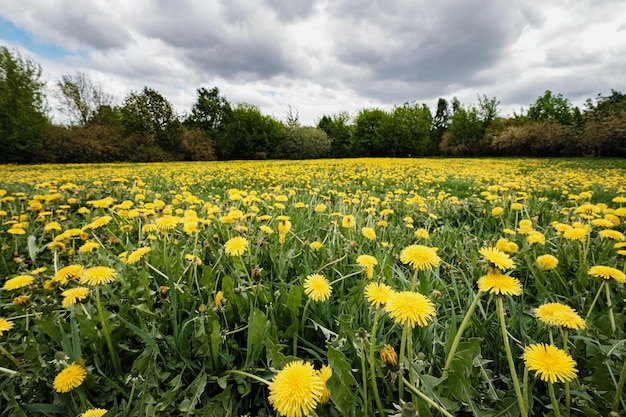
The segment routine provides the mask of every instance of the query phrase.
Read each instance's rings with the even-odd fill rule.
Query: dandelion
[[[266,234],[271,234],[275,232],[269,227],[265,225],[261,225],[260,227],[259,225],[259,230]]]
[[[374,266],[378,264],[377,260],[374,256],[368,255],[361,255],[356,258],[357,263],[365,269],[366,275],[368,279],[373,279],[373,272]]]
[[[492,216],[498,216],[502,214],[504,210],[502,207],[494,207],[491,212]]]
[[[516,203],[518,202],[511,204],[511,209],[515,211],[521,211],[523,209],[523,205],[520,203]]]
[[[626,240],[626,236],[622,233],[618,231],[614,230],[603,230],[599,232],[598,231],[598,235],[603,238],[606,238],[611,239],[617,241],[622,241]]]
[[[514,261],[510,259],[509,255],[495,248],[480,248],[479,252],[489,263],[493,267],[498,269],[502,271],[516,267]]]
[[[530,345],[524,350],[523,358],[526,366],[530,371],[534,371],[536,376],[539,376],[541,380],[551,383],[559,382],[568,382],[574,379],[577,373],[576,364],[572,357],[563,350],[553,345],[539,343]]]
[[[522,295],[522,286],[520,281],[513,277],[496,273],[491,273],[480,278],[477,283],[479,290],[483,292],[490,292],[497,295]]]
[[[332,287],[329,282],[325,277],[320,274],[312,274],[308,275],[304,283],[305,292],[312,300],[317,301],[326,301],[330,296],[332,292]]]
[[[323,248],[323,244],[322,243],[318,241],[313,241],[315,242],[311,242],[310,245],[311,249],[312,249],[317,252],[318,251],[322,248]]]
[[[531,231],[527,236],[527,241],[530,245],[535,244],[544,245],[546,241],[545,237],[541,232],[537,231]]]
[[[246,251],[249,244],[248,240],[242,237],[235,237],[228,240],[224,245],[224,249],[226,254],[230,256],[241,256]]]
[[[394,368],[398,366],[398,357],[396,352],[394,348],[389,344],[385,344],[381,350],[380,355],[381,359],[385,365],[391,368]]]
[[[385,309],[389,315],[396,323],[404,325],[407,324],[411,329],[418,325],[423,327],[428,325],[433,319],[436,314],[434,304],[426,297],[420,293],[408,291],[395,292],[390,295],[385,306]]]
[[[44,231],[61,231],[62,229],[59,223],[55,221],[49,223],[44,226]]]
[[[90,223],[83,227],[83,230],[92,229],[97,229],[107,224],[112,220],[112,216],[101,216],[103,217],[98,217],[96,218]]]
[[[31,297],[30,295],[20,295],[13,298],[13,304],[22,306],[27,304]]]
[[[556,268],[559,262],[559,260],[554,256],[549,254],[545,254],[537,257],[536,260],[537,264],[542,268],[546,270],[552,270]]]
[[[566,305],[556,302],[550,302],[542,305],[535,309],[534,313],[535,317],[544,323],[551,325],[563,327],[568,329],[577,330],[584,329],[586,326],[585,320],[577,314],[574,309]]]
[[[17,227],[14,226],[7,230],[8,233],[12,235],[23,235],[27,232],[24,229]]]
[[[151,251],[151,247],[149,246],[145,246],[147,247],[142,247],[137,249],[127,256],[126,261],[127,264],[133,264],[139,262],[147,253]]]
[[[429,239],[429,231],[423,228],[419,228],[414,232],[414,236],[419,239],[425,240]]]
[[[393,292],[392,288],[384,283],[380,283],[372,282],[367,285],[364,290],[364,294],[369,303],[376,309],[379,309],[382,305],[386,304]]]
[[[73,305],[78,301],[82,301],[89,295],[90,291],[87,287],[76,287],[64,291],[60,294],[65,298],[62,301],[62,305],[64,308],[68,308]]]
[[[12,329],[14,327],[14,323],[11,321],[7,320],[4,318],[0,317],[0,336],[2,336],[4,332],[5,332]]]
[[[173,216],[169,215],[165,215],[165,216],[158,218],[155,222],[156,227],[159,231],[164,232],[173,229],[177,226],[180,221],[180,218]]]
[[[29,275],[21,275],[10,279],[6,281],[3,287],[4,290],[13,290],[25,287],[30,285],[34,282],[34,278]]]
[[[115,281],[116,277],[116,271],[112,268],[104,266],[96,266],[83,270],[79,278],[79,282],[82,284],[86,284],[94,286],[99,285],[106,284]]]
[[[591,276],[602,278],[606,280],[614,279],[619,282],[626,283],[626,274],[619,270],[615,268],[607,266],[598,265],[596,266],[592,266],[587,273]]]
[[[585,228],[577,227],[573,227],[569,229],[568,229],[563,232],[563,237],[564,237],[569,240],[573,240],[582,241],[586,239],[588,234],[588,230]]]
[[[324,389],[320,398],[319,403],[324,404],[328,402],[330,398],[331,393],[326,386],[327,381],[332,377],[332,368],[328,365],[323,365],[318,372],[320,378],[324,385]]]
[[[404,264],[409,264],[417,270],[431,270],[433,267],[438,266],[441,260],[437,254],[437,248],[434,248],[421,245],[411,245],[401,250],[400,259]]]
[[[88,253],[97,249],[100,248],[100,244],[97,242],[92,241],[88,241],[79,247],[78,252],[82,254]]]
[[[317,204],[314,210],[319,213],[325,211],[327,207],[325,204],[321,203]]]
[[[60,393],[66,393],[82,385],[87,375],[87,371],[85,367],[77,363],[73,363],[56,375],[53,384],[53,388]]]
[[[376,238],[376,234],[374,229],[369,227],[362,227],[361,232],[364,237],[369,240],[375,240]]]
[[[279,244],[283,244],[285,241],[287,235],[291,229],[292,225],[292,224],[289,220],[285,220],[285,221],[279,223],[277,228],[279,236]]]
[[[83,266],[74,264],[73,265],[69,265],[58,270],[51,281],[64,285],[68,283],[69,279],[74,279],[78,278],[83,271],[84,270]]]
[[[344,215],[342,219],[342,227],[345,228],[353,228],[355,225],[355,220],[354,216],[350,215]]]
[[[287,364],[272,380],[269,386],[270,393],[268,399],[270,403],[281,416],[292,417],[301,417],[309,415],[321,400],[324,393],[325,385],[319,374],[309,362],[295,361]]]
[[[214,301],[215,307],[218,308],[222,307],[224,299],[224,295],[223,291],[218,291],[215,296]]]

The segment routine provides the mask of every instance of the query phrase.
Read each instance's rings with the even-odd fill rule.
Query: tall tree
[[[44,141],[44,132],[48,123],[43,92],[44,83],[41,79],[41,67],[30,59],[21,57],[18,51],[12,52],[7,47],[0,47],[0,150],[0,162],[21,162],[38,160]]]
[[[111,106],[114,98],[109,94],[105,93],[100,85],[95,83],[85,74],[81,72],[77,72],[74,74],[66,74],[56,83],[57,91],[57,97],[60,103],[59,110],[69,118],[70,124],[74,125],[83,126],[90,122],[102,106]]]
[[[536,121],[541,120],[555,121],[561,124],[566,125],[572,124],[574,117],[573,109],[570,101],[562,96],[561,94],[554,95],[550,90],[546,90],[543,96],[541,96],[536,100],[534,104],[530,106],[527,116],[531,119]]]
[[[207,135],[215,140],[218,140],[218,136],[222,134],[224,126],[229,123],[232,116],[232,109],[230,104],[226,98],[220,94],[219,90],[216,86],[209,90],[203,87],[197,90],[197,99],[192,107],[191,112],[185,120],[184,124],[189,127],[198,128],[204,130]]]
[[[431,135],[431,140],[436,151],[439,145],[440,144],[444,134],[449,127],[450,113],[449,106],[447,100],[443,98],[439,98],[437,104],[435,115],[433,118],[430,135]]]
[[[344,111],[336,114],[331,117],[324,115],[318,123],[318,128],[319,128],[325,131],[331,142],[330,156],[332,157],[341,158],[351,156],[350,149],[350,144],[353,131],[353,127],[350,123],[350,117],[348,113]]]

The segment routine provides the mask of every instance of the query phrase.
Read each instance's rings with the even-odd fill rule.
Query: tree
[[[283,124],[269,116],[263,115],[257,107],[249,104],[240,104],[234,108],[229,122],[224,128],[224,135],[217,139],[216,149],[219,159],[260,159],[276,157],[279,153],[285,133],[285,129]]]
[[[217,136],[223,134],[223,129],[224,125],[228,124],[232,116],[232,109],[230,104],[226,98],[220,95],[219,89],[216,86],[209,90],[203,87],[197,90],[197,99],[192,108],[190,113],[183,123],[189,127],[202,129],[208,136],[217,140]]]
[[[43,147],[45,130],[49,122],[46,113],[43,91],[44,84],[41,80],[41,67],[28,58],[24,58],[16,51],[12,53],[5,47],[0,47],[0,150],[0,162],[19,162],[36,161],[39,157],[39,153]]]
[[[530,106],[527,116],[531,119],[536,121],[541,120],[545,120],[554,121],[564,125],[572,124],[574,117],[572,106],[569,100],[565,98],[560,94],[554,95],[550,90],[546,90],[543,96],[539,97],[534,104]]]
[[[404,105],[395,107],[387,119],[387,125],[383,131],[388,138],[389,147],[385,156],[403,157],[410,156],[423,156],[431,154],[435,151],[430,140],[430,131],[432,123],[432,115],[429,108],[425,104],[419,105],[415,103],[405,103]]]
[[[437,150],[444,134],[448,128],[449,124],[450,116],[449,106],[447,100],[443,98],[439,98],[437,103],[437,107],[435,115],[432,122],[430,136],[431,134],[431,141],[435,147]]]
[[[113,101],[112,95],[104,93],[101,86],[93,83],[89,77],[85,74],[77,71],[75,74],[66,74],[62,76],[61,80],[57,82],[57,97],[60,103],[59,110],[69,118],[70,124],[74,125],[83,126],[90,122],[102,106],[110,106]]]
[[[390,149],[388,139],[384,133],[383,128],[386,124],[387,113],[380,109],[364,109],[360,111],[355,120],[354,132],[352,137],[351,148],[352,155],[357,156],[375,157],[382,156],[386,156]]]
[[[285,136],[285,142],[283,148],[284,157],[291,159],[312,159],[325,157],[329,155],[331,148],[331,143],[329,138],[325,131],[316,127],[304,126],[306,127],[298,127]]]
[[[350,115],[346,112],[340,112],[331,117],[324,115],[318,123],[318,128],[322,129],[327,135],[331,142],[330,157],[341,158],[352,156],[350,152],[350,144],[353,131],[353,126],[349,124],[350,120]]]

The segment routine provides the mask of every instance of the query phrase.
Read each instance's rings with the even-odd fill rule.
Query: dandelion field
[[[354,159],[342,160],[83,165],[2,166],[0,185],[0,286],[0,408],[6,416],[361,416],[365,415],[440,416],[623,415],[626,411],[625,274],[626,168],[622,160],[449,159]]]

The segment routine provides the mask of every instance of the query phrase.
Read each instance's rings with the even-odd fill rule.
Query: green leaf
[[[135,333],[139,337],[149,346],[150,346],[156,354],[162,355],[155,339],[146,332],[140,328],[129,322],[120,315],[117,315],[117,317],[124,325]]]
[[[331,400],[341,415],[349,415],[353,414],[357,398],[357,383],[353,375],[351,367],[344,353],[334,348],[329,347],[328,352],[328,358],[329,364],[334,374],[327,383],[328,388],[331,393]]]
[[[248,330],[247,347],[246,366],[250,366],[251,363],[255,363],[258,359],[263,348],[268,328],[268,321],[264,313],[260,309],[256,309],[251,312],[248,322],[249,324]]]

